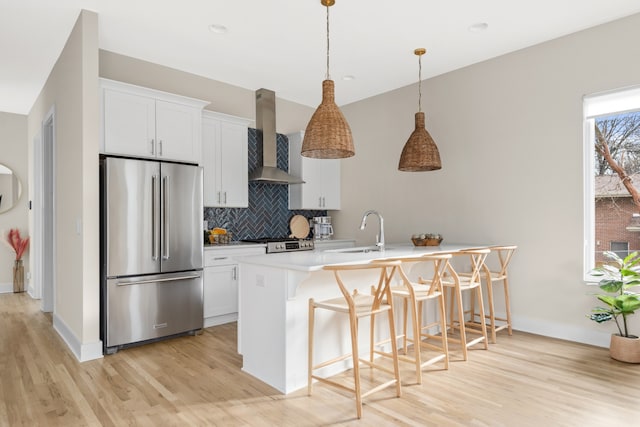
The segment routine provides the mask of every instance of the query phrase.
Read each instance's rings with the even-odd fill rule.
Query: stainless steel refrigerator
[[[202,235],[203,211],[202,168],[192,165],[112,157],[103,157],[100,162],[101,212],[101,337],[105,354],[109,354],[129,345],[186,333],[192,333],[203,328],[203,252]]]

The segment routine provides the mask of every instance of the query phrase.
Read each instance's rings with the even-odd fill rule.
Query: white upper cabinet
[[[289,146],[289,173],[302,178],[305,184],[289,184],[289,209],[330,210],[340,210],[340,159],[315,159],[301,156],[301,151],[304,131],[288,134]]]
[[[248,128],[250,120],[208,111],[204,111],[202,122],[202,156],[204,171],[204,205],[211,207],[248,207]]]
[[[197,163],[201,163],[201,125],[202,109],[208,102],[105,79],[101,79],[102,115],[102,128],[100,149],[101,153]]]

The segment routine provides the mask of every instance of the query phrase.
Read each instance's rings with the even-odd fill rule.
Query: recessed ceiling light
[[[349,81],[354,80],[357,78],[353,75],[345,75],[341,78],[345,81]]]
[[[223,25],[217,24],[212,24],[209,26],[209,30],[214,33],[219,34],[224,34],[228,32],[228,28]]]
[[[477,33],[482,32],[487,30],[489,25],[485,22],[479,22],[481,23],[476,23],[469,26],[468,29],[470,32]]]

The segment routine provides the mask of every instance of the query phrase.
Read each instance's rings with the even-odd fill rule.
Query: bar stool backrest
[[[340,272],[364,270],[379,269],[380,271],[378,282],[373,293],[374,299],[371,308],[375,310],[379,309],[382,304],[383,300],[389,296],[389,286],[391,278],[395,273],[401,262],[399,261],[382,261],[368,264],[347,264],[343,265],[337,264],[324,266],[323,270],[333,271],[336,281],[345,300],[350,310],[356,311],[356,304],[354,299],[358,294],[357,288],[351,293]]]
[[[487,257],[491,250],[487,248],[480,249],[468,249],[459,251],[453,255],[469,255],[471,263],[471,272],[469,275],[465,275],[468,279],[470,284],[475,284],[479,285],[481,281],[481,273],[485,267],[485,261]]]
[[[514,253],[518,246],[513,245],[511,246],[493,246],[489,248],[493,253],[497,253],[499,262],[498,269],[493,271],[494,275],[494,280],[496,279],[500,280],[507,276],[507,269],[512,257]],[[492,270],[487,266],[488,271]]]

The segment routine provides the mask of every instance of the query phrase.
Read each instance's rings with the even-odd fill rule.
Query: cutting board
[[[290,220],[289,226],[290,226],[291,233],[289,237],[300,239],[303,239],[308,237],[310,230],[309,222],[304,216],[300,215],[294,215]]]

